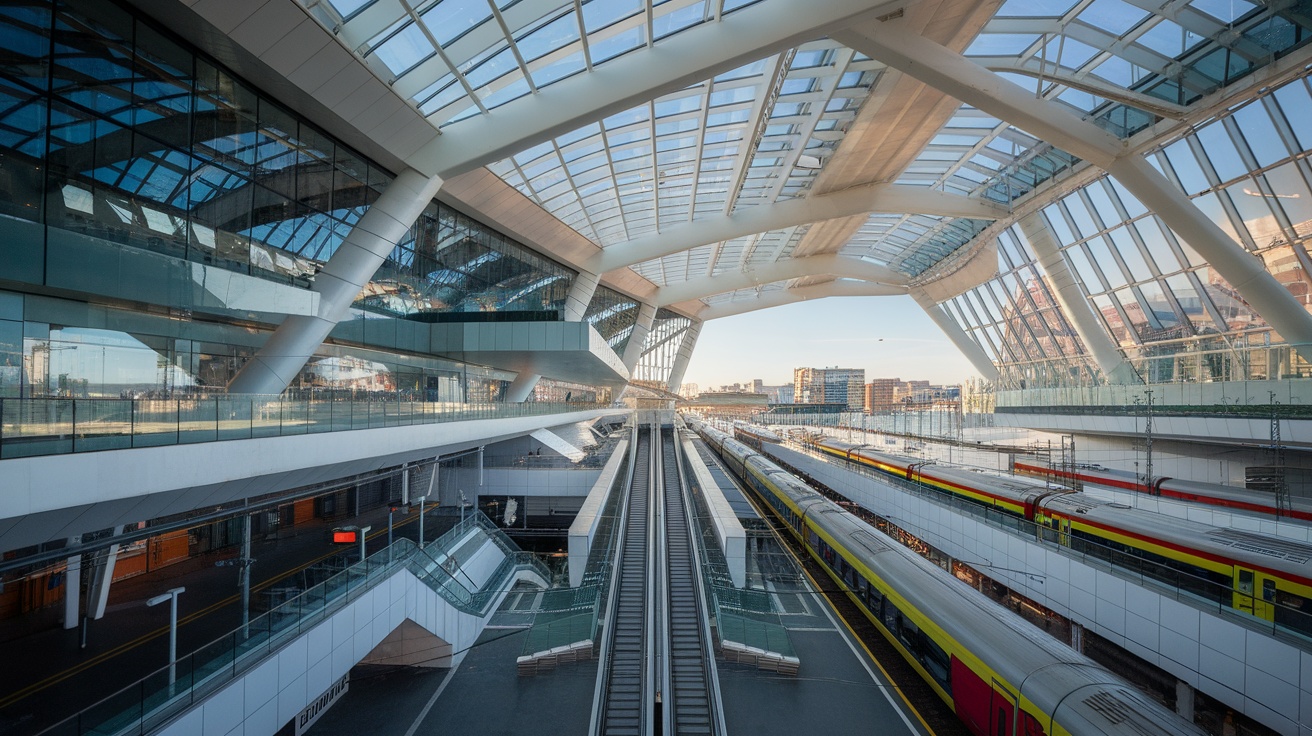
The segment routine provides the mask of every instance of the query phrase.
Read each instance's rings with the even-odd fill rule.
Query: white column
[[[564,311],[564,321],[571,322],[583,321],[587,309],[596,291],[600,278],[595,274],[584,271],[580,271],[574,279],[567,295]]]
[[[972,364],[984,379],[992,382],[997,380],[998,375],[996,367],[981,347],[931,298],[921,288],[912,288],[909,293],[947,337]]]
[[[648,336],[653,325],[658,309],[654,304],[640,303],[636,322],[622,357],[623,364],[631,377],[644,351]]]
[[[692,354],[699,336],[703,323],[695,321],[687,328],[678,352],[667,383],[667,389],[672,393],[678,393],[684,378]]]
[[[1053,233],[1041,213],[1036,212],[1021,219],[1018,224],[1035,252],[1037,259],[1047,276],[1062,311],[1070,321],[1085,347],[1093,356],[1107,381],[1114,384],[1141,384],[1141,380],[1110,338],[1061,253]]]
[[[1207,261],[1243,298],[1251,307],[1306,359],[1312,361],[1312,318],[1293,295],[1274,278],[1257,255],[1250,253],[1234,241],[1142,157],[1130,156],[1117,161],[1108,168],[1109,172],[1151,211],[1155,212],[1173,231]]]
[[[229,394],[279,394],[286,388],[322,344],[334,327],[347,315],[354,300],[439,190],[443,181],[438,177],[428,177],[412,169],[407,169],[397,176],[355,226],[315,279],[313,290],[320,294],[319,313],[313,316],[289,315],[255,356],[242,368],[229,384]]]
[[[537,382],[541,379],[541,375],[527,370],[518,374],[505,391],[504,402],[509,403],[520,403],[526,400],[536,386]]]
[[[67,557],[65,577],[64,629],[74,629],[79,625],[81,586],[81,565],[82,555],[78,554]],[[80,535],[69,539],[68,546],[75,546],[81,543]]]
[[[115,568],[119,545],[116,543],[93,555],[93,563],[90,572],[90,583],[88,591],[87,608],[87,615],[90,619],[97,620],[101,619],[105,612],[109,592]],[[124,527],[116,526],[113,532],[114,536],[120,535]]]
[[[575,278],[566,297],[563,320],[567,322],[582,322],[600,281],[597,275],[581,270]],[[528,371],[519,373],[506,390],[504,401],[510,403],[519,403],[525,401],[532,392],[542,375]]]

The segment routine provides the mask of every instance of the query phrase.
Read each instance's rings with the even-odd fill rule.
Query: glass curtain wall
[[[660,308],[656,315],[643,352],[633,374],[633,382],[665,390],[680,348],[692,323],[690,319],[665,308]]]
[[[391,179],[390,174],[164,33],[108,0],[28,0],[0,7],[0,31],[15,58],[0,70],[0,214],[241,272],[306,286]],[[444,205],[433,203],[362,295],[359,306],[395,316],[434,311],[559,311],[574,273]]]
[[[115,242],[269,278],[304,284],[316,273],[315,263],[327,259],[391,176],[236,78],[111,2],[83,0],[29,1],[0,9],[0,32],[15,59],[0,72],[0,213]]]
[[[584,316],[584,320],[594,327],[616,354],[622,356],[637,320],[639,305],[635,299],[612,289],[598,285]]]
[[[1110,336],[1147,382],[1238,380],[1312,375],[1312,371],[1216,271],[1110,176],[1106,176],[1046,207],[1042,213],[1062,247],[1062,252]],[[1177,185],[1203,212],[1242,247],[1262,259],[1268,270],[1307,309],[1312,302],[1312,263],[1306,247],[1312,232],[1312,137],[1305,122],[1312,116],[1312,93],[1306,75],[1234,107],[1149,154],[1147,159]],[[1009,338],[1003,328],[1005,308],[985,302],[983,293],[1006,292],[1007,268],[1004,262],[1002,277],[949,301],[949,311],[1004,369],[1004,385],[1015,388],[1027,373],[1034,385],[1076,385],[1062,366],[1077,356],[1073,344],[1057,343],[1060,351],[1038,355],[1026,348],[1028,336],[1020,331]],[[1043,371],[1021,368],[1034,360],[1049,361]],[[1016,227],[1008,231],[1023,244]]]
[[[399,244],[362,293],[356,305],[363,310],[393,316],[426,319],[423,315],[481,312],[542,312],[554,320],[560,317],[574,272],[532,251],[509,238],[436,201],[427,207],[405,239]]]

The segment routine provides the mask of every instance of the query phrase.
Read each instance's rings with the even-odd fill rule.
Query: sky
[[[704,389],[761,378],[767,386],[791,383],[794,367],[865,368],[867,381],[873,378],[899,378],[903,380],[928,380],[936,384],[957,384],[979,374],[924,312],[909,296],[889,297],[831,297],[757,311],[705,323],[683,381]]]

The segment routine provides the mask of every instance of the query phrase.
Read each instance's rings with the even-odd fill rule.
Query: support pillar
[[[313,316],[289,315],[253,358],[245,364],[229,384],[228,391],[233,394],[279,394],[289,385],[337,324],[347,315],[354,300],[436,194],[443,181],[438,177],[428,177],[412,169],[407,169],[397,176],[354,227],[315,279],[312,289],[320,295],[318,314]]]
[[[563,320],[567,322],[578,322],[584,319],[588,307],[594,295],[599,282],[599,276],[582,270],[576,276],[566,297]],[[519,403],[525,401],[532,392],[542,376],[527,370],[517,375],[505,391],[504,398],[505,403]]]
[[[998,377],[997,368],[981,347],[930,297],[921,288],[912,288],[909,293],[946,336],[971,363],[984,379],[994,383]]]
[[[115,568],[119,546],[116,542],[106,549],[93,553],[91,566],[87,600],[87,617],[96,621],[102,618],[105,612],[109,592]],[[113,535],[117,536],[122,533],[123,526],[114,527]]]
[[[678,393],[684,377],[703,324],[702,322],[694,321],[687,327],[667,383],[667,390],[673,393]]]
[[[631,377],[644,351],[648,336],[653,325],[658,309],[654,304],[640,303],[637,319],[622,357],[623,364]]]
[[[567,295],[564,310],[564,321],[571,322],[582,321],[599,284],[599,276],[585,271],[580,271],[576,276]]]
[[[65,577],[64,629],[75,629],[79,624],[81,600],[82,555],[78,554],[67,557]],[[75,546],[81,543],[81,536],[69,538],[68,546]]]
[[[1143,382],[1110,338],[1061,253],[1054,234],[1041,213],[1036,212],[1021,219],[1018,223],[1048,278],[1051,287],[1063,313],[1070,321],[1085,347],[1093,357],[1107,381],[1112,384],[1135,385]]]
[[[1184,719],[1190,722],[1194,721],[1195,699],[1195,689],[1183,680],[1177,680],[1176,689],[1176,712]]]

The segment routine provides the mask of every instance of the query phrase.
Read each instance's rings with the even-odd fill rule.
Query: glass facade
[[[633,381],[665,390],[666,386],[683,342],[692,323],[690,319],[662,307],[657,312],[642,355],[633,373]]]
[[[113,3],[93,0],[30,1],[0,9],[0,33],[18,56],[0,75],[0,214],[257,276],[306,286],[393,177],[387,172],[218,66]],[[482,224],[436,202],[429,207],[362,295],[359,306],[396,316],[431,311],[557,311],[574,274]]]
[[[623,355],[637,320],[639,308],[639,301],[612,289],[598,285],[583,319],[593,326],[617,355]]]
[[[371,312],[401,317],[426,313],[491,312],[545,312],[561,315],[574,272],[549,260],[493,230],[436,201],[425,210],[407,236],[395,249],[358,298],[356,306]]]
[[[1308,367],[1222,277],[1112,177],[1105,176],[1043,208],[1042,216],[1062,248],[1062,254],[1106,331],[1146,381],[1241,380],[1307,374]],[[1305,75],[1232,108],[1149,153],[1148,159],[1241,247],[1261,258],[1268,271],[1306,308],[1312,308],[1312,263],[1306,245],[1312,234],[1312,137],[1305,132],[1307,116],[1312,113],[1312,90]],[[1023,288],[1012,258],[1034,259],[1016,227],[1000,238],[1000,277],[943,305],[995,361],[1006,365],[1004,385],[1084,385],[1090,381],[1090,366],[1073,339],[1035,339],[1042,330],[1016,330],[1005,327],[1019,315],[1036,314],[1041,302],[1017,298],[1020,293],[1047,295],[1040,281],[1032,279],[1035,288]],[[1056,336],[1056,316],[1039,320]]]
[[[391,176],[166,34],[109,2],[35,0],[6,6],[0,13],[0,33],[19,57],[0,74],[3,114],[0,141],[4,186],[0,186],[0,213],[103,239],[243,272],[305,285],[316,272],[316,263],[327,259]]]

